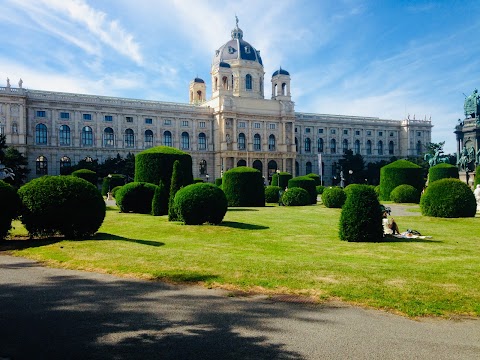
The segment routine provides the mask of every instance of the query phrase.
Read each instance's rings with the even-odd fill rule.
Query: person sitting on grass
[[[396,234],[400,234],[398,226],[394,219],[392,217],[388,218],[388,214],[387,211],[384,211],[383,214],[382,222],[384,231],[384,234],[390,234],[394,235]]]

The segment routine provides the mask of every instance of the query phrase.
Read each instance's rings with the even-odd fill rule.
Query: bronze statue
[[[480,112],[480,96],[477,89],[475,89],[471,95],[467,97],[466,98],[464,104],[464,109],[465,117],[468,118],[476,118]]]

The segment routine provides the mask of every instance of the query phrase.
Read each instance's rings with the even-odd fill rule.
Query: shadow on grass
[[[246,208],[233,208],[229,207],[228,210],[229,211],[260,211],[256,209]]]
[[[156,275],[155,274],[154,279],[161,281],[177,283],[183,284],[186,283],[195,283],[208,281],[215,280],[219,277],[215,275],[196,273],[183,272],[185,273]]]
[[[102,241],[103,240],[112,240],[123,241],[132,242],[144,245],[152,246],[157,247],[165,245],[163,242],[153,241],[148,240],[132,239],[119,236],[107,233],[97,232],[92,238],[92,240]]]
[[[63,237],[51,237],[47,238],[35,239],[36,238],[31,239],[27,236],[25,237],[15,237],[8,240],[4,240],[0,241],[0,251],[20,250],[29,248],[33,248],[50,245],[56,243],[64,241],[66,239]]]
[[[409,242],[424,243],[443,243],[443,241],[439,240],[428,239],[414,238],[399,238],[392,236],[387,236],[381,241],[378,242],[381,243],[386,243],[390,242],[395,243]]]
[[[262,230],[269,229],[269,227],[265,226],[237,222],[229,221],[224,221],[217,226],[220,226],[229,227],[234,228],[248,230]]]

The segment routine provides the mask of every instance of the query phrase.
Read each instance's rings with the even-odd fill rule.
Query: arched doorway
[[[246,161],[242,159],[243,160],[239,160],[237,163],[237,167],[243,166],[247,166]]]
[[[263,165],[261,161],[259,160],[255,160],[253,163],[253,168],[259,170],[263,175]]]

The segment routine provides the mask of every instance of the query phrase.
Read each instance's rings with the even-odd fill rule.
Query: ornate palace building
[[[6,134],[7,145],[14,146],[28,158],[32,178],[47,174],[58,175],[62,167],[70,166],[83,159],[98,159],[99,163],[118,154],[124,157],[130,152],[134,154],[152,146],[165,145],[175,147],[192,154],[194,176],[209,179],[220,177],[224,171],[237,166],[249,166],[259,169],[267,179],[277,170],[289,172],[296,176],[314,172],[322,175],[326,185],[331,184],[336,172],[336,165],[346,149],[362,155],[366,162],[421,155],[425,144],[431,141],[431,120],[390,120],[371,117],[303,113],[296,111],[291,92],[291,78],[289,72],[281,68],[273,73],[269,83],[265,83],[263,62],[259,51],[243,39],[243,32],[237,25],[231,32],[231,39],[215,51],[211,67],[212,94],[208,100],[205,81],[196,77],[189,85],[189,104],[164,102],[24,89],[21,79],[17,87],[12,87],[7,79],[7,87],[0,87],[0,134]],[[264,98],[265,88],[271,96]]]

